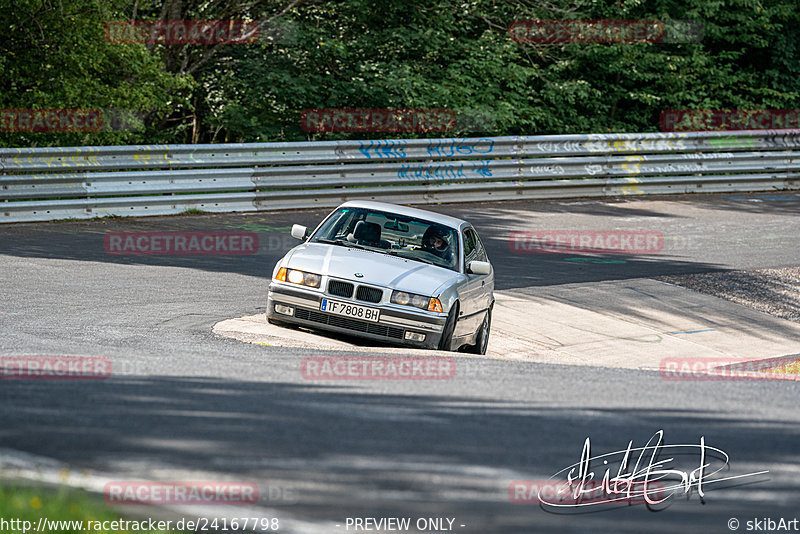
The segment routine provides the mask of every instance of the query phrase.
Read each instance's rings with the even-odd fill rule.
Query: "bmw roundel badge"
[[[363,278],[363,273],[357,272],[355,273],[354,273],[356,277],[361,278]]]

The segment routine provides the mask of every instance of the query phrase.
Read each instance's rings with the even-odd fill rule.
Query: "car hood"
[[[436,291],[448,282],[456,280],[463,275],[449,269],[385,254],[341,246],[317,243],[307,243],[294,248],[286,258],[285,266],[292,268],[366,284],[382,286],[430,296],[437,296]],[[361,273],[364,277],[356,277],[354,273]]]

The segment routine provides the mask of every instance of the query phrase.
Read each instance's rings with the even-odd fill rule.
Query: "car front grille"
[[[335,280],[330,280],[328,284],[328,293],[338,296],[348,298],[352,297],[354,286],[352,283]]]
[[[356,299],[369,302],[375,303],[380,302],[383,296],[383,290],[373,287],[360,285],[357,289],[356,294]]]
[[[295,308],[295,317],[299,319],[338,327],[359,332],[367,333],[384,337],[398,339],[402,340],[404,335],[404,329],[379,324],[360,321],[344,317],[301,308]]]

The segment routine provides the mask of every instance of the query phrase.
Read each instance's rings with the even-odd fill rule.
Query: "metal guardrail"
[[[800,130],[572,135],[554,136],[199,145],[156,145],[97,147],[0,148],[0,222],[18,222],[119,215],[158,215],[179,213],[191,209],[215,212],[330,207],[348,199],[371,199],[410,203],[608,196],[612,195],[796,189],[800,178]]]

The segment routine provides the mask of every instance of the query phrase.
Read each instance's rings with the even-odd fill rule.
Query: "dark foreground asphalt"
[[[458,359],[454,379],[419,381],[313,381],[300,376],[301,359],[322,353],[239,343],[212,335],[211,328],[219,320],[264,311],[266,283],[273,264],[294,242],[286,236],[292,222],[315,225],[325,212],[310,212],[106,220],[0,226],[0,356],[73,355],[109,357],[115,374],[105,381],[0,380],[0,447],[44,456],[125,479],[195,480],[224,479],[255,481],[262,490],[261,506],[280,517],[303,521],[285,532],[345,532],[346,517],[450,517],[457,532],[729,532],[728,519],[739,518],[743,531],[754,518],[800,518],[800,387],[796,381],[666,381],[654,372],[520,363],[485,359]],[[590,200],[438,206],[434,210],[468,218],[478,227],[497,271],[498,290],[728,270],[793,267],[800,264],[800,194],[767,193],[603,201]],[[661,428],[668,444],[698,444],[701,438],[730,455],[729,468],[715,478],[769,470],[769,474],[706,487],[705,505],[695,493],[673,497],[668,508],[656,512],[638,504],[592,513],[592,508],[553,513],[535,504],[510,503],[508,489],[511,481],[544,479],[578,461],[587,435],[594,455],[642,445]],[[516,255],[509,246],[510,232],[538,229],[627,229],[659,231],[664,235],[664,251],[649,256]],[[102,243],[106,231],[257,231],[260,245],[258,254],[242,256],[130,256],[106,254]],[[668,465],[689,472],[700,459],[692,451]],[[601,460],[592,464],[599,477],[605,469]]]

